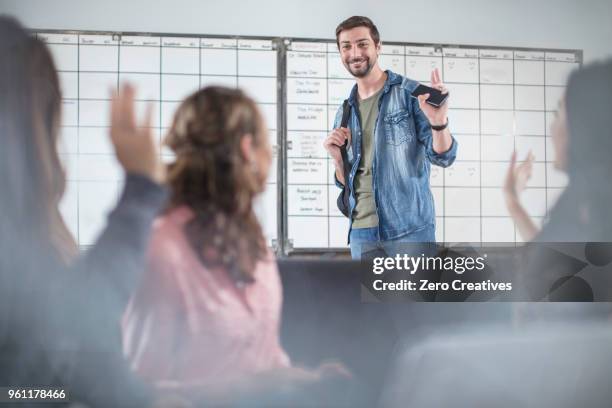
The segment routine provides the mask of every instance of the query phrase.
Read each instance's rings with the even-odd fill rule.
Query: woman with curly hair
[[[247,389],[256,392],[278,385],[280,379],[301,383],[315,381],[326,371],[338,371],[339,367],[326,365],[315,371],[291,367],[287,356],[279,342],[279,335],[282,289],[274,256],[268,248],[261,228],[253,209],[253,199],[264,190],[272,158],[272,154],[264,121],[253,100],[238,90],[219,87],[209,87],[194,93],[179,106],[166,141],[177,157],[168,169],[168,182],[171,192],[170,205],[155,222],[145,275],[124,316],[123,328],[124,350],[134,369],[145,379],[157,385],[172,384],[205,390],[208,398]]]

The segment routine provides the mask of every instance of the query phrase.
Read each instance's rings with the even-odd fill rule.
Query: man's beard
[[[372,70],[373,64],[368,57],[361,58],[353,59],[349,60],[346,66],[351,75],[357,78],[362,78],[366,76]],[[352,63],[357,61],[361,61],[361,67],[356,69],[352,67]]]

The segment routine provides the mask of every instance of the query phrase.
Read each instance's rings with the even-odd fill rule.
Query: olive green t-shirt
[[[378,225],[378,220],[372,186],[372,166],[374,147],[374,128],[379,113],[378,104],[383,88],[368,98],[359,101],[359,112],[361,120],[362,136],[362,156],[354,180],[354,185],[356,201],[356,205],[353,212],[352,228],[370,228]]]

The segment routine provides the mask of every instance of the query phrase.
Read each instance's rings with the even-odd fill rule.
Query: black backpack
[[[349,203],[350,189],[348,188],[349,178],[351,167],[348,160],[347,147],[348,139],[340,149],[343,164],[344,186],[337,199],[337,207],[344,216],[349,217]],[[350,116],[350,110],[351,110],[348,99],[343,101],[343,113],[340,127],[346,127]]]

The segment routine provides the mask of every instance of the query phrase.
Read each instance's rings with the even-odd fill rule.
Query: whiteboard
[[[343,250],[347,248],[348,221],[335,207],[339,190],[333,182],[334,167],[321,144],[331,129],[337,108],[348,95],[355,81],[342,65],[335,42],[328,40],[197,35],[123,33],[51,30],[38,30],[37,35],[48,44],[58,67],[63,95],[63,111],[60,152],[68,174],[67,190],[61,205],[62,213],[81,247],[92,245],[104,225],[107,213],[114,207],[124,180],[108,139],[109,89],[126,79],[138,87],[137,108],[141,113],[150,100],[156,105],[153,131],[161,142],[180,100],[200,87],[216,84],[242,88],[256,100],[266,119],[274,152],[274,161],[266,190],[256,202],[256,210],[270,245],[279,253]],[[582,63],[582,51],[401,43],[384,43],[380,60],[381,66],[428,85],[432,68],[438,68],[451,93],[449,117],[452,133],[459,143],[457,159],[450,168],[431,167],[431,185],[436,211],[436,239],[440,242],[521,242],[520,237],[505,207],[501,188],[512,150],[516,149],[521,160],[530,149],[535,155],[533,175],[522,198],[529,214],[541,224],[567,182],[565,176],[553,168],[554,157],[549,128],[569,74]],[[161,148],[160,155],[165,161],[172,161],[172,153]]]
[[[528,212],[540,225],[567,182],[565,176],[553,168],[554,154],[550,138],[549,128],[568,76],[582,62],[582,52],[573,50],[561,51],[491,47],[383,43],[380,61],[382,67],[429,85],[431,70],[438,67],[451,94],[449,117],[451,130],[459,145],[457,159],[451,167],[444,169],[431,165],[431,183],[436,212],[436,239],[440,242],[520,242],[521,238],[505,206],[501,189],[512,151],[516,149],[521,161],[530,149],[535,156],[532,177],[522,198]],[[319,40],[286,40],[286,129],[287,133],[286,156],[286,247],[287,251],[338,249],[347,247],[348,221],[337,209],[335,201],[340,190],[334,184],[334,166],[322,146],[323,140],[332,128],[337,109],[348,95],[355,82],[343,66],[335,42]]]
[[[199,88],[209,85],[222,85],[241,88],[254,98],[265,117],[274,154],[272,167],[266,190],[257,200],[255,207],[269,244],[275,248],[278,244],[279,217],[277,170],[278,164],[278,103],[277,46],[271,38],[256,38],[137,34],[119,34],[107,32],[40,32],[36,35],[48,44],[59,72],[63,97],[60,154],[67,171],[67,190],[60,206],[62,214],[80,246],[92,245],[104,226],[107,214],[116,204],[124,179],[123,172],[116,160],[108,137],[110,89],[125,81],[131,82],[137,89],[136,113],[142,114],[147,103],[151,102],[155,105],[152,131],[160,142],[171,124],[172,117],[181,100]],[[172,152],[160,148],[160,155],[164,161],[172,161]]]

